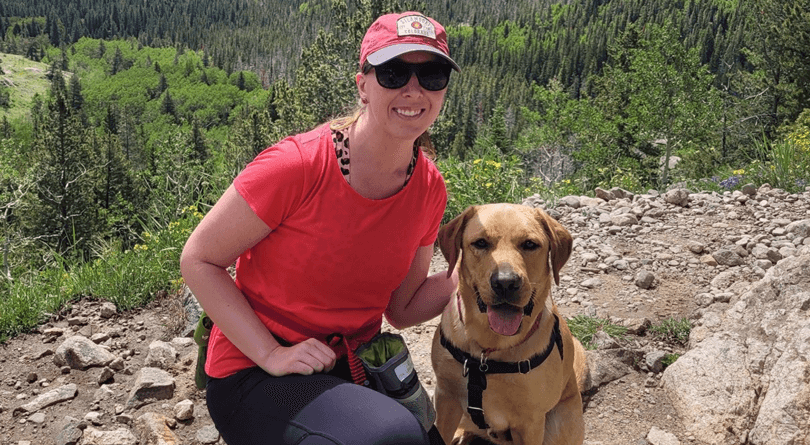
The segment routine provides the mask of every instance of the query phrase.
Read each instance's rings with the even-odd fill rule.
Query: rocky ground
[[[597,191],[598,198],[566,197],[547,210],[568,228],[575,237],[574,253],[562,273],[561,284],[552,295],[566,318],[587,315],[629,327],[629,333],[616,341],[598,336],[599,349],[588,353],[594,371],[585,404],[586,445],[632,444],[639,445],[702,444],[701,438],[692,436],[665,393],[661,380],[661,356],[685,353],[688,346],[657,339],[647,328],[669,318],[689,318],[700,324],[701,308],[739,296],[781,258],[808,251],[810,244],[810,191],[792,195],[765,186],[723,195],[672,190],[666,194],[631,195],[621,190]],[[79,301],[31,333],[18,336],[0,346],[0,445],[47,444],[222,444],[207,412],[204,392],[196,389],[193,378],[197,349],[189,335],[188,295],[161,295],[146,308],[119,314],[110,303],[88,300]],[[439,319],[403,331],[421,379],[431,394],[435,380],[429,362],[431,340]],[[435,272],[447,267],[438,253],[432,266]],[[523,204],[547,207],[536,196]]]

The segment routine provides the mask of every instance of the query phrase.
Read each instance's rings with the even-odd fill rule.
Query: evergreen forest
[[[138,0],[3,0],[0,11],[0,340],[30,327],[74,298],[88,296],[112,299],[121,307],[131,307],[178,288],[177,256],[189,232],[247,162],[273,142],[349,112],[356,106],[354,79],[363,32],[380,13],[419,10],[447,26],[451,54],[463,69],[452,76],[444,108],[430,132],[450,191],[447,219],[474,203],[514,201],[537,192],[551,201],[566,194],[592,194],[595,187],[643,191],[679,185],[697,190],[730,191],[748,182],[771,184],[789,191],[804,190],[810,177],[810,0],[473,0],[469,1],[343,0]],[[12,79],[11,73],[42,73],[38,85]]]

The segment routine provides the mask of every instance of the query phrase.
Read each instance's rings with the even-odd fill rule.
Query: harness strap
[[[554,313],[555,321],[549,343],[545,350],[527,360],[516,362],[488,361],[482,352],[481,360],[477,359],[470,354],[453,345],[440,329],[440,342],[448,351],[454,359],[463,365],[462,375],[468,378],[467,388],[468,392],[468,406],[467,410],[475,424],[481,429],[490,428],[484,419],[483,403],[483,391],[487,388],[486,374],[496,374],[515,373],[526,374],[543,363],[547,359],[556,344],[561,360],[563,359],[563,342],[559,327],[559,318]]]

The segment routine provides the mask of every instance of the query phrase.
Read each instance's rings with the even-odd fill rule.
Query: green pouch
[[[205,389],[207,382],[207,376],[205,372],[205,365],[207,354],[207,348],[211,330],[213,327],[213,322],[203,310],[194,332],[194,340],[198,347],[198,354],[195,372],[195,383],[198,389]]]
[[[417,419],[426,431],[430,430],[435,420],[435,411],[432,403],[419,380],[404,339],[401,335],[392,333],[379,333],[368,342],[358,347],[355,353],[362,363],[370,380],[372,388],[396,400],[407,408]]]

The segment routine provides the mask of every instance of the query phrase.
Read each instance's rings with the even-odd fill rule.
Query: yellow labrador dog
[[[463,444],[479,443],[481,438],[496,444],[581,444],[584,439],[584,429],[581,390],[585,373],[585,355],[583,347],[571,334],[550,295],[553,280],[559,285],[559,272],[571,254],[573,239],[565,228],[541,210],[513,204],[493,204],[471,207],[439,230],[439,245],[451,272],[456,266],[460,274],[457,294],[444,310],[432,344],[432,363],[437,379],[435,402],[437,414],[436,425],[446,443]]]

